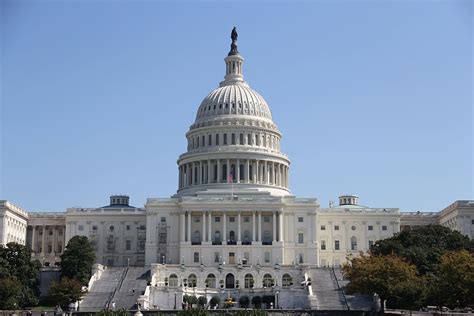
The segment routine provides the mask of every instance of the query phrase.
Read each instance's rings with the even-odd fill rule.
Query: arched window
[[[219,145],[219,134],[216,134],[215,137],[215,144],[218,145]]]
[[[263,287],[267,287],[265,288],[271,287],[275,284],[274,283],[273,277],[269,274],[265,274],[263,278]]]
[[[254,279],[252,275],[250,274],[246,274],[244,278],[244,287],[247,289],[253,288],[254,286]]]
[[[189,287],[193,288],[197,286],[197,278],[195,274],[190,274],[188,277],[188,287]]]
[[[177,287],[178,285],[178,278],[176,274],[171,274],[169,277],[169,286],[172,287]]]
[[[228,273],[225,278],[225,288],[234,288],[235,286],[235,278],[233,274],[232,273]]]
[[[231,164],[230,174],[232,178],[232,181],[235,182],[236,180],[236,168],[235,164]]]
[[[233,132],[231,135],[231,144],[234,145],[236,144],[235,134]]]
[[[285,287],[290,287],[292,284],[292,277],[288,274],[284,274],[282,278],[282,286]]]
[[[212,135],[209,134],[208,137],[208,146],[211,146],[212,144]]]
[[[352,236],[351,239],[351,249],[352,251],[356,251],[357,249],[357,238],[354,236]]]
[[[249,176],[248,174],[249,180],[253,181],[254,180],[253,177],[253,165],[249,165]]]
[[[240,172],[239,177],[242,182],[244,179],[244,165],[242,164],[240,164],[239,172],[239,174]]]
[[[209,288],[216,288],[216,278],[214,274],[209,274],[206,279],[206,286]]]
[[[239,141],[240,145],[244,145],[244,135],[242,134],[240,134],[240,143]]]
[[[231,230],[229,233],[229,240],[232,242],[236,241],[235,240],[235,232]]]
[[[247,145],[252,145],[252,139],[251,134],[248,134],[247,137]]]
[[[227,179],[226,180],[227,172],[227,166],[228,165],[224,164],[222,166],[222,181],[226,181]]]

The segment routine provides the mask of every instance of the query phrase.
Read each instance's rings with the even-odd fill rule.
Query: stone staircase
[[[100,279],[94,282],[90,290],[83,299],[80,305],[80,311],[94,311],[101,310],[107,307],[106,305],[110,298],[111,298],[124,275],[126,268],[119,268],[111,267],[104,270]]]
[[[344,299],[344,294],[339,289],[337,281],[331,268],[315,268],[310,271],[312,282],[312,289],[313,295],[309,297],[311,309],[324,310],[349,310]]]
[[[352,295],[345,294],[346,299],[351,310],[364,311],[369,311],[373,309],[373,296],[369,295],[356,294]],[[341,269],[335,268],[334,270],[336,277],[338,283],[341,288],[345,287],[350,281],[344,279],[342,274]]]
[[[115,302],[116,306],[116,309],[123,308],[128,309],[132,309],[136,308],[136,304],[139,297],[145,290],[147,286],[147,281],[150,275],[150,271],[148,268],[138,267],[130,267],[127,272],[120,286],[115,293],[111,301]]]

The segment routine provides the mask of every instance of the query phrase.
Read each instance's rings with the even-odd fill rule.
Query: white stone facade
[[[26,244],[26,234],[28,218],[28,212],[15,205],[10,202],[4,200],[0,200],[0,244],[5,245],[10,242],[15,242],[24,245]]]

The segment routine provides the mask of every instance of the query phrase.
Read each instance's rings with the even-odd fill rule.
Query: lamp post
[[[276,309],[279,309],[279,299],[278,301],[279,297],[279,292],[278,290],[274,293],[276,294],[275,299],[276,297]]]
[[[174,310],[178,309],[177,308],[177,304],[176,306],[177,302],[177,293],[175,290],[174,295]]]

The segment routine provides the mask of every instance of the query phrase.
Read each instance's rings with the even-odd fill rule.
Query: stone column
[[[254,183],[259,183],[260,179],[259,174],[260,176],[259,168],[259,164],[258,159],[257,161],[256,159],[255,166],[256,164],[255,171]]]
[[[198,182],[201,186],[202,182],[203,174],[202,170],[203,172],[202,167],[202,161],[200,161],[199,164],[199,173],[198,171],[199,180]]]
[[[53,226],[53,231],[52,246],[51,253],[55,253],[57,238],[57,227],[55,226]]]
[[[209,159],[207,164],[208,168],[207,173],[207,182],[205,183],[210,184],[211,182],[211,160]]]
[[[253,244],[256,240],[256,219],[255,212],[252,212],[252,242]]]
[[[184,242],[185,240],[185,214],[184,212],[180,214],[181,222],[181,240],[179,241]]]
[[[279,241],[281,242],[285,241],[283,239],[284,234],[283,233],[283,228],[284,216],[282,211],[280,211],[279,216]]]
[[[46,251],[45,252],[45,247],[46,231],[46,226],[43,226],[42,242],[42,248],[41,254],[43,257],[45,253]]]
[[[188,215],[188,225],[187,229],[188,233],[188,240],[186,241],[191,242],[192,238],[191,237],[191,213],[189,210]]]
[[[227,165],[226,172],[226,181],[224,181],[228,183],[230,174],[230,161],[231,160],[227,159],[226,164]]]
[[[261,211],[259,211],[258,214],[258,241],[261,242],[262,240],[262,235],[263,237],[262,230],[262,226]]]
[[[266,161],[268,162],[265,162],[266,175],[267,181],[266,179],[266,184],[269,185],[270,183],[270,169],[269,171],[270,162]]]
[[[236,166],[235,170],[236,174],[235,176],[237,184],[238,183],[240,183],[240,161],[238,158],[236,161]]]
[[[246,174],[245,183],[250,183],[250,161],[248,158],[246,161]]]
[[[202,242],[206,241],[206,224],[205,211],[203,211],[202,214],[202,227],[201,240]]]
[[[208,214],[208,241],[211,242],[212,242],[211,229],[211,219],[212,219],[211,215],[211,211],[209,211]]]
[[[36,240],[35,239],[36,230],[36,226],[32,226],[32,240],[31,247],[34,253],[38,252],[37,251],[35,244]]]
[[[218,160],[216,161],[217,167],[217,183],[220,183],[221,181],[221,173],[220,160]]]
[[[274,211],[272,215],[273,217],[273,223],[272,221],[273,226],[273,230],[272,235],[273,243],[277,242],[276,241],[277,234],[276,227],[277,227],[276,222],[276,212]]]
[[[227,240],[226,227],[226,214],[224,211],[223,216],[223,245],[227,244]]]
[[[241,241],[241,213],[239,210],[238,215],[238,232],[237,241],[240,245]]]
[[[272,162],[272,184],[275,185],[276,185],[276,177],[275,162]]]

